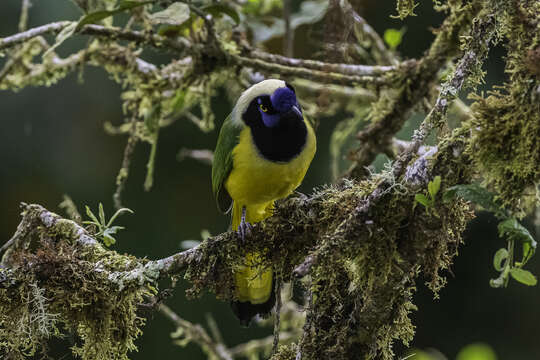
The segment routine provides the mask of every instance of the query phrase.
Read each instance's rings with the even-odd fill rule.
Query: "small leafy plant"
[[[107,223],[102,203],[99,203],[98,212],[99,218],[92,212],[88,206],[86,206],[86,212],[87,216],[92,220],[90,221],[83,221],[84,224],[92,225],[96,227],[97,231],[95,234],[96,237],[102,240],[104,244],[108,247],[116,243],[116,239],[112,235],[116,234],[120,230],[125,228],[121,226],[114,226],[112,225],[118,216],[125,212],[134,213],[131,209],[127,208],[122,208],[116,211]]]
[[[418,192],[415,196],[416,203],[420,203],[422,205],[427,209],[433,208],[435,203],[436,196],[440,189],[441,183],[441,176],[436,176],[433,180],[428,183],[428,196]]]
[[[469,184],[467,185],[457,185],[450,188],[444,194],[443,199],[447,201],[456,196],[480,205],[486,210],[492,212],[500,221],[498,225],[499,237],[507,239],[507,247],[499,249],[494,255],[493,264],[494,268],[499,272],[499,276],[495,279],[490,279],[490,285],[495,288],[506,287],[510,277],[519,282],[529,286],[533,286],[537,284],[537,279],[532,273],[522,268],[531,259],[535,252],[537,243],[527,229],[519,223],[515,217],[509,215],[498,202],[495,194],[477,184]],[[521,243],[522,247],[522,256],[521,261],[515,261],[515,242]]]
[[[391,50],[396,50],[397,48],[401,43],[403,39],[403,36],[405,32],[405,28],[400,29],[400,30],[392,28],[388,28],[390,29],[386,29],[383,36],[385,43],[389,46]]]

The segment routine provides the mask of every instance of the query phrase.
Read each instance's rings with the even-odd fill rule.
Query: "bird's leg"
[[[250,236],[251,235],[252,225],[248,222],[246,220],[246,208],[244,205],[242,208],[242,213],[241,220],[240,224],[238,228],[238,233],[243,243],[245,240],[246,236]]]

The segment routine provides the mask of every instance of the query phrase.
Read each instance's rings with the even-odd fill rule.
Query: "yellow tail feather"
[[[262,304],[269,300],[272,290],[272,280],[273,274],[272,270],[261,264],[262,260],[261,254],[256,252],[248,252],[245,256],[245,261],[244,265],[238,267],[235,271],[235,282],[236,294],[240,302],[249,302],[253,304]],[[250,223],[260,222],[271,214],[272,203],[262,205],[246,207],[246,221]],[[232,214],[232,228],[237,230],[241,222],[242,212],[243,205],[234,202]]]

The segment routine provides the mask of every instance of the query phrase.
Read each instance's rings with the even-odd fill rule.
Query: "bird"
[[[250,232],[251,225],[272,216],[275,201],[289,196],[301,183],[316,152],[316,137],[313,127],[304,116],[302,108],[298,101],[294,87],[285,81],[277,79],[267,79],[251,86],[240,95],[231,113],[222,124],[214,153],[212,165],[212,186],[218,209],[225,214],[232,210],[231,228],[237,231],[243,241]],[[233,269],[234,274],[235,298],[231,303],[232,310],[239,320],[241,325],[248,326],[253,318],[258,315],[265,316],[269,315],[275,303],[275,294],[273,290],[274,276],[272,269],[261,264],[262,254],[255,252],[246,252],[243,263]]]

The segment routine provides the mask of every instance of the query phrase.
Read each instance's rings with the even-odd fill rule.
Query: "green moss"
[[[414,14],[414,10],[418,4],[413,0],[397,0],[396,5],[396,10],[399,14],[396,16],[391,16],[398,18],[402,20],[407,17],[410,16],[416,16],[415,12]]]
[[[107,274],[116,271],[131,270],[137,263],[131,257],[104,250],[99,246],[82,246],[74,241],[77,235],[72,221],[42,215],[43,226],[39,227],[30,237],[22,240],[30,242],[31,251],[21,248],[9,254],[10,272],[12,279],[9,285],[0,287],[0,353],[6,353],[15,358],[21,359],[38,354],[46,355],[48,340],[52,337],[63,337],[66,332],[76,334],[76,341],[72,348],[73,354],[83,359],[127,359],[127,353],[136,349],[134,341],[140,334],[145,321],[138,312],[144,297],[152,294],[146,282],[126,281],[121,285]],[[29,207],[29,212],[37,210]]]
[[[397,339],[406,345],[413,339],[414,331],[409,315],[416,308],[411,299],[416,288],[415,280],[421,272],[436,296],[445,282],[442,271],[449,268],[462,240],[461,235],[467,223],[474,216],[466,203],[459,201],[449,204],[443,203],[440,197],[446,187],[469,180],[471,172],[468,168],[469,160],[463,151],[466,141],[463,130],[459,129],[442,141],[435,157],[431,159],[428,173],[442,176],[441,190],[436,198],[432,209],[428,212],[422,207],[413,208],[414,192],[404,192],[390,185],[376,205],[372,207],[365,223],[351,215],[358,205],[358,201],[373,191],[378,182],[388,180],[385,176],[375,177],[360,183],[344,182],[335,200],[332,195],[332,188],[326,189],[324,205],[320,208],[314,207],[317,216],[323,223],[327,219],[347,219],[323,225],[329,230],[319,240],[316,253],[319,260],[311,271],[313,302],[313,307],[307,315],[307,331],[300,345],[309,359],[322,356],[326,358],[347,359],[352,354],[361,354],[366,359],[394,359],[393,344]]]
[[[519,215],[524,215],[533,203],[534,185],[540,181],[540,121],[540,78],[534,65],[540,42],[540,23],[534,20],[540,11],[540,2],[524,2],[512,7],[503,2],[494,4],[501,12],[498,30],[499,36],[507,39],[505,45],[508,51],[505,68],[509,79],[500,90],[490,92],[488,96],[473,96],[474,102],[471,106],[474,116],[469,125],[473,135],[469,151],[479,171],[487,183],[500,195],[503,205]]]
[[[540,104],[523,104],[511,94],[503,94],[499,92],[495,92],[486,98],[475,97],[476,101],[472,107],[474,118],[471,122],[473,137],[470,150],[475,159],[475,163],[485,177],[486,182],[499,193],[504,206],[518,212],[523,209],[522,199],[525,192],[533,193],[534,184],[540,180],[540,125]]]
[[[271,360],[295,360],[297,354],[298,348],[297,344],[291,343],[293,344],[285,345],[280,345],[277,352],[271,357]]]

